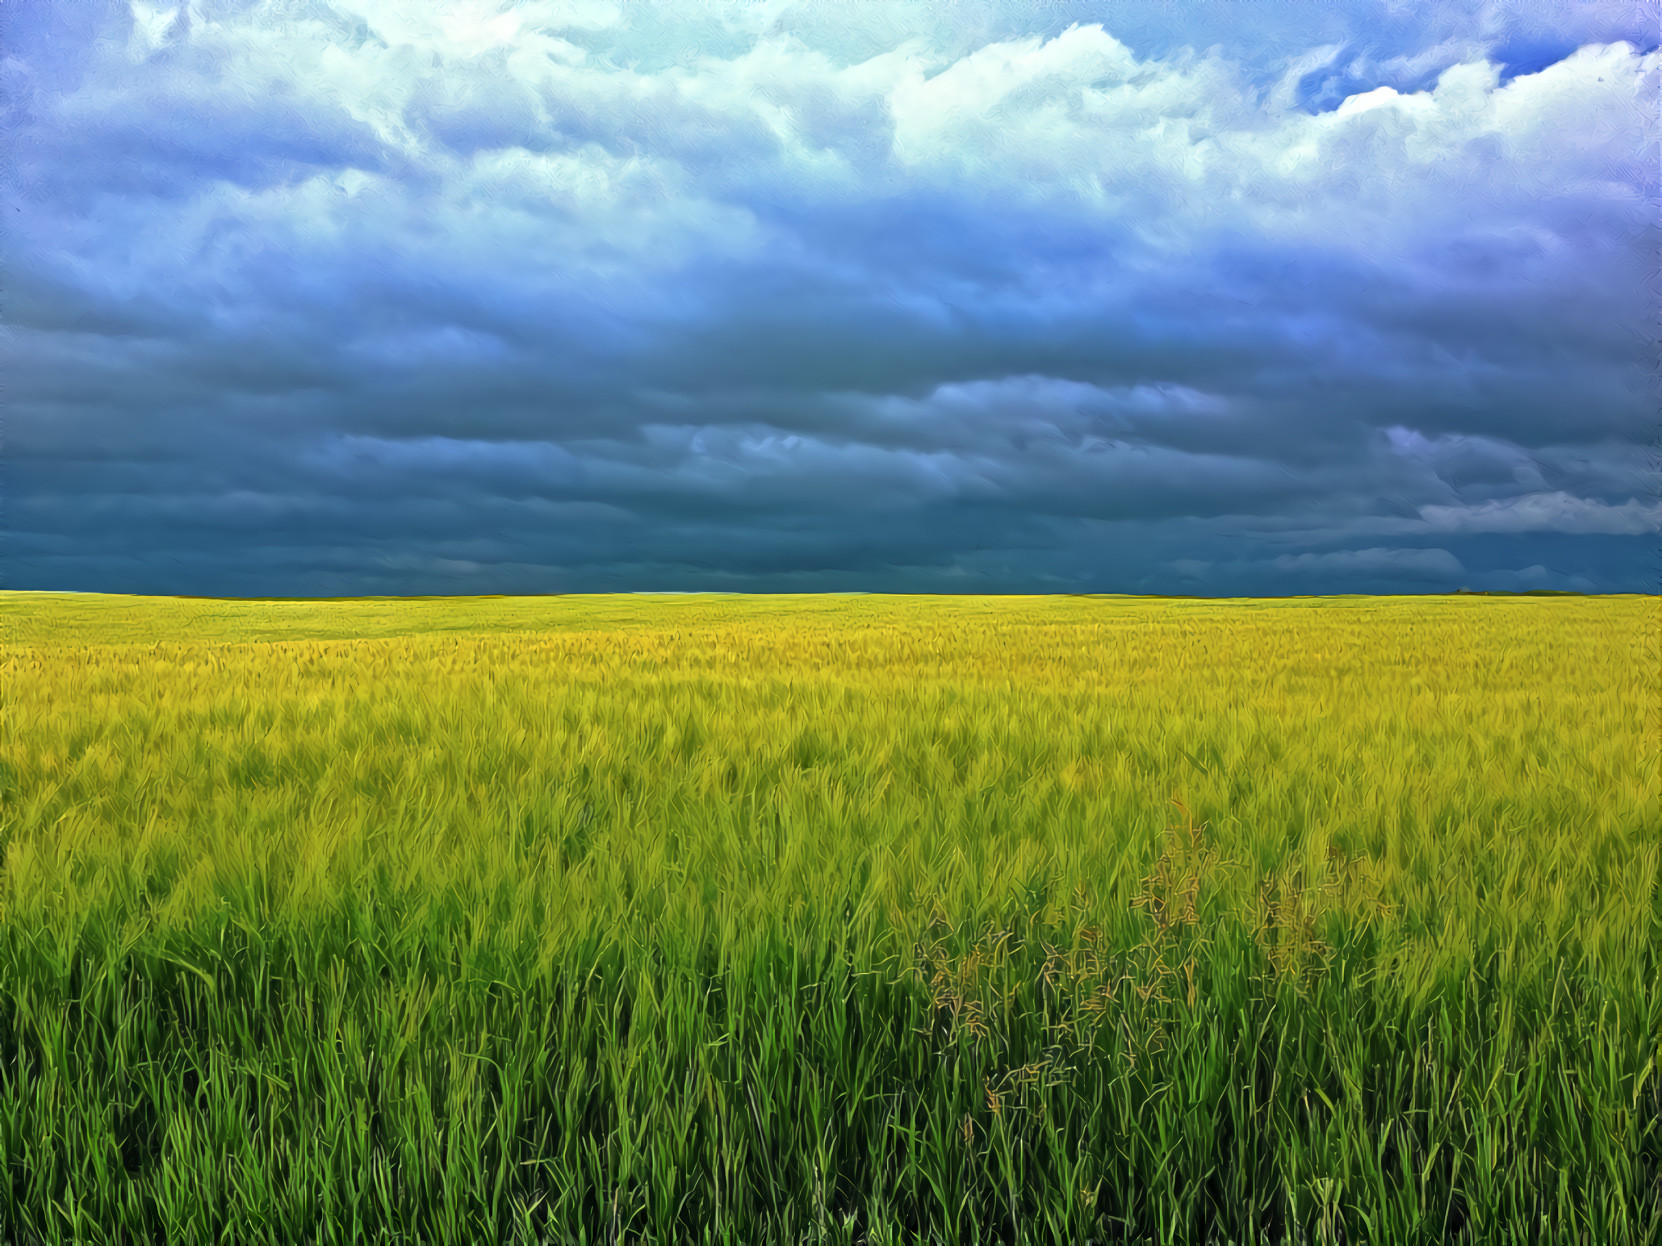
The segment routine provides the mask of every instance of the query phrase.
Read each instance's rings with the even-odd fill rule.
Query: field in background
[[[11,593],[0,604],[0,1242],[979,1241],[1652,1243],[1662,1235],[1658,604],[1647,598],[1348,598],[1245,602],[1119,598],[601,597],[315,602],[227,602]]]

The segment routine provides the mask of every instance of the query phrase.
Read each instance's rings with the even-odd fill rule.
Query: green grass
[[[1655,1243],[1662,1240],[1658,603],[1642,598],[1447,597],[1220,601],[1119,598],[631,597],[256,603],[0,593],[0,1242],[662,1242]]]

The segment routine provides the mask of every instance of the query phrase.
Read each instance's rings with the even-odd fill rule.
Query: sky
[[[1658,68],[1656,3],[1483,0],[758,0],[204,0],[167,6],[88,0],[0,0],[0,350],[0,588],[240,596],[667,591],[1085,592],[1239,596],[1537,589],[1658,591]]]

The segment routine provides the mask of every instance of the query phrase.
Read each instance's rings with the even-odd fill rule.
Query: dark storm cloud
[[[1655,21],[1627,5],[1307,5],[710,4],[263,2],[115,6],[67,2],[4,10],[8,586],[237,593],[477,591],[643,588],[1277,592],[1654,587],[1649,557],[1662,517],[1643,444],[1656,430],[1643,349],[1645,255],[1655,247]]]

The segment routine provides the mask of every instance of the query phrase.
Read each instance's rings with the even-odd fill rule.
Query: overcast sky
[[[1395,0],[976,0],[723,3],[718,0],[209,0],[177,5],[0,2],[0,199],[4,228],[3,587],[239,595],[690,590],[1280,594],[1542,588],[1656,592],[1662,515],[1655,475],[1659,55],[1656,4]]]

